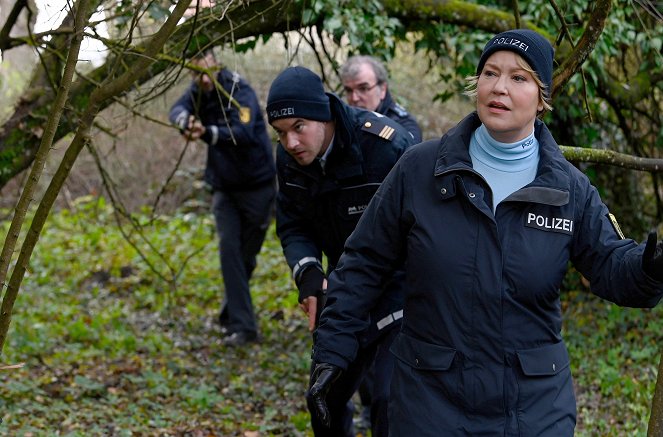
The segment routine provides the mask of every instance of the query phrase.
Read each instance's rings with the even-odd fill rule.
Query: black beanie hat
[[[268,95],[266,109],[269,123],[282,118],[301,118],[310,120],[327,121],[332,120],[329,100],[319,76],[306,68],[298,66],[288,68],[281,72],[272,83]]]
[[[539,78],[546,87],[546,95],[550,97],[552,89],[552,78],[554,50],[549,41],[536,32],[526,29],[516,29],[503,32],[491,38],[484,48],[477,69],[477,75],[480,75],[485,63],[490,56],[494,53],[501,50],[507,50],[512,51],[524,58],[534,71],[538,74]]]

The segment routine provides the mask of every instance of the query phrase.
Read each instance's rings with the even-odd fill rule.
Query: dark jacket
[[[415,144],[422,141],[422,132],[417,122],[413,116],[400,105],[394,101],[388,89],[385,96],[376,111],[377,112],[386,116],[399,123],[409,131],[413,138]]]
[[[328,94],[333,118],[337,124],[332,148],[323,170],[318,160],[307,166],[300,166],[279,143],[277,151],[277,164],[279,188],[276,216],[277,234],[280,239],[287,262],[298,285],[302,274],[308,268],[322,268],[322,254],[327,256],[329,270],[333,269],[343,250],[344,244],[379,185],[412,141],[411,136],[399,125],[388,118],[370,111],[351,107],[332,94]],[[402,309],[401,281],[391,281],[398,284],[389,287],[378,308],[371,316],[372,326],[389,315]]]
[[[189,88],[175,103],[170,110],[169,117],[171,122],[177,124],[182,117],[187,118],[189,114],[197,116],[206,128],[206,132],[202,138],[209,146],[204,180],[215,190],[240,190],[273,182],[275,174],[275,167],[271,143],[258,100],[253,90],[246,81],[237,74],[226,69],[221,69],[217,75],[217,80],[239,105],[229,104],[226,96],[219,92],[213,91],[209,93],[200,90],[195,82]]]
[[[565,160],[546,126],[537,120],[534,131],[540,145],[540,160],[536,179],[501,202],[493,214],[489,186],[473,168],[468,150],[471,134],[481,123],[474,112],[439,140],[428,141],[409,149],[379,189],[346,245],[346,250],[329,280],[328,306],[322,314],[313,359],[344,367],[353,360],[357,345],[355,333],[365,328],[364,315],[381,297],[380,281],[404,258],[407,267],[403,327],[390,349],[397,359],[391,388],[390,421],[392,436],[464,436],[468,435],[531,436],[572,436],[575,424],[576,408],[568,354],[561,335],[560,289],[570,261],[591,283],[592,293],[622,306],[654,307],[663,295],[663,284],[645,275],[640,264],[644,245],[620,237],[611,221],[609,212],[587,177]]]

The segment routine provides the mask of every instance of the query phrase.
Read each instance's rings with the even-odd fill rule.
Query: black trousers
[[[332,385],[327,395],[326,400],[331,416],[331,427],[327,428],[319,421],[312,403],[308,402],[308,408],[311,414],[311,424],[316,437],[354,437],[354,432],[352,424],[353,414],[352,404],[348,402],[358,388],[365,374],[373,364],[373,380],[371,397],[372,437],[388,437],[388,415],[387,415],[389,392],[394,365],[394,356],[388,351],[399,330],[400,324],[394,324],[399,326],[393,326],[373,343],[359,350],[356,358]]]
[[[271,217],[276,190],[274,184],[269,183],[252,189],[237,191],[217,191],[213,193],[212,205],[219,241],[220,264],[225,290],[219,322],[230,332],[238,332],[257,333],[257,326],[249,288],[249,281],[256,266],[256,258],[262,246]]]

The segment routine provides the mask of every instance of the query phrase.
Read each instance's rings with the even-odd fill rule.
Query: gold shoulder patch
[[[625,239],[625,237],[618,223],[616,218],[612,213],[608,213],[608,216],[614,229],[621,239]]]
[[[245,124],[246,124],[250,122],[251,118],[251,111],[249,107],[245,107],[243,106],[239,108],[240,121]]]
[[[362,126],[362,130],[369,132],[382,138],[390,141],[394,137],[395,129],[379,120],[366,120]]]

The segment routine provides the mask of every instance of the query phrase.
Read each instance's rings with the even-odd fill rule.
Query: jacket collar
[[[472,170],[472,165],[471,158],[469,154],[469,144],[472,133],[479,127],[481,123],[476,111],[467,116],[451,129],[441,138],[434,173],[437,176],[447,172],[458,170]]]
[[[386,114],[393,103],[393,100],[391,95],[389,91],[389,89],[387,89],[385,96],[375,111],[381,114]]]
[[[547,126],[541,121],[537,119],[535,123],[535,135],[539,141],[540,147],[540,160],[536,178],[531,185],[546,186],[566,191],[570,191],[570,177],[567,169],[568,164]]]
[[[359,110],[346,104],[337,96],[331,93],[327,93],[330,100],[330,108],[334,119],[336,123],[336,127],[334,139],[334,147],[327,161],[327,173],[339,179],[344,179],[359,176],[364,173],[363,164],[363,155],[360,148],[355,131],[355,126],[359,125]]]
[[[552,135],[545,124],[537,119],[535,123],[535,136],[539,142],[540,148],[540,156],[536,178],[528,186],[509,196],[508,200],[533,201],[554,205],[563,205],[569,202],[570,179],[566,166],[566,161]],[[476,112],[472,112],[441,138],[434,172],[434,176],[460,171],[469,171],[474,172],[469,151],[469,145],[472,133],[480,126],[481,122]]]
[[[353,126],[354,114],[353,108],[346,104],[336,95],[332,93],[326,93],[329,98],[332,116],[336,123],[335,141],[337,141],[336,145],[342,148],[350,147],[357,142],[355,138]]]

